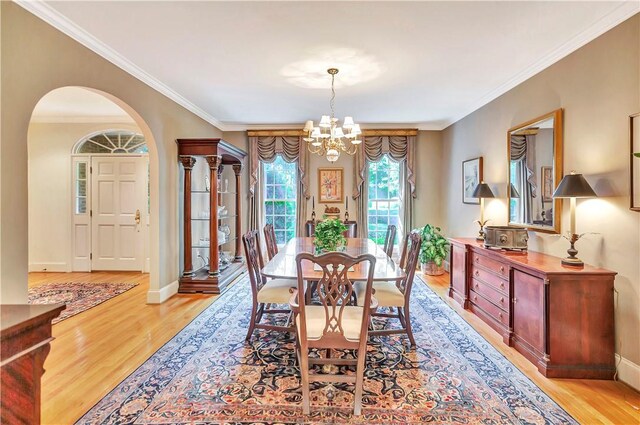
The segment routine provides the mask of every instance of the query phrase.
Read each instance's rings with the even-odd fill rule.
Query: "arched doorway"
[[[105,170],[117,164],[119,169],[132,169],[132,164],[119,164],[123,158],[144,158],[144,172],[138,166],[135,172],[143,178],[142,190],[136,189],[139,198],[145,198],[135,209],[140,211],[140,225],[137,229],[142,233],[143,249],[140,270],[150,272],[150,294],[158,289],[159,242],[158,213],[158,155],[153,135],[145,122],[134,110],[121,100],[105,92],[85,87],[63,87],[49,92],[40,99],[32,114],[28,135],[29,177],[29,270],[70,271],[76,269],[76,246],[81,245],[83,239],[76,230],[76,211],[81,211],[84,197],[84,211],[89,215],[91,210],[86,203],[91,192],[91,182],[86,172],[91,170],[91,164],[94,159],[121,156],[117,161],[106,160]],[[84,247],[90,256],[96,243],[94,238]],[[96,267],[89,262],[90,269],[120,269],[117,264],[113,268]],[[137,150],[140,139],[145,141],[144,152]],[[101,134],[105,142],[104,146],[94,142]],[[62,220],[55,219],[63,211],[67,211]],[[134,138],[123,139],[124,134],[135,134]],[[64,176],[59,173],[62,168],[66,169]],[[118,193],[119,198],[127,194],[125,189],[124,194]],[[44,199],[37,199],[44,194]],[[106,142],[112,136],[113,140]]]

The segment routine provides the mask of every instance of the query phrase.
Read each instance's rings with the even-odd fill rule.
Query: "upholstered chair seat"
[[[405,303],[405,296],[397,286],[395,282],[373,282],[373,295],[377,301],[379,307],[404,307]],[[360,306],[364,301],[364,295],[366,290],[366,286],[364,282],[358,282],[354,284],[358,303]]]
[[[273,304],[288,304],[291,297],[291,288],[297,288],[297,281],[290,279],[273,279],[267,281],[258,292],[257,297],[258,303]]]
[[[341,324],[345,339],[349,341],[358,342],[360,338],[363,316],[363,308],[356,306],[346,306],[342,312],[342,319]],[[306,317],[305,317],[307,337],[308,340],[319,340],[323,335],[326,324],[325,307],[318,305],[310,305],[306,307]],[[296,316],[296,325],[299,334],[300,330],[300,316]],[[366,282],[364,289],[366,291]]]

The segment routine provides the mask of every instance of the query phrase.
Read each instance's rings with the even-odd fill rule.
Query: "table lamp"
[[[582,266],[585,264],[575,255],[579,252],[575,248],[575,243],[579,240],[582,235],[576,234],[575,214],[577,198],[585,198],[598,197],[594,191],[582,174],[578,174],[573,171],[569,175],[565,175],[553,194],[553,198],[570,198],[570,238],[568,238],[570,242],[570,247],[567,251],[569,256],[561,261],[563,265]]]
[[[479,241],[484,241],[484,226],[488,220],[484,220],[484,198],[494,198],[494,195],[489,186],[483,181],[478,184],[474,190],[472,197],[480,199],[480,220],[477,221],[480,227],[479,234],[475,239]]]

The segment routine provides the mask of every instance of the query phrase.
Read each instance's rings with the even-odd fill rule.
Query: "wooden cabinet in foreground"
[[[179,292],[184,293],[200,292],[218,294],[236,277],[245,270],[241,247],[242,222],[241,201],[241,174],[246,153],[221,139],[177,139],[179,160],[183,169],[183,269],[179,281]]]
[[[50,349],[50,343],[53,339],[51,321],[65,309],[65,304],[50,304],[46,305],[0,305],[0,363],[1,367],[0,380],[0,424],[39,424],[41,407],[41,377],[45,371],[43,366]]]
[[[474,239],[452,238],[450,286],[449,296],[478,316],[501,335],[505,343],[513,347],[533,363],[544,376],[554,378],[572,378],[613,379],[615,371],[614,322],[614,301],[613,296],[615,272],[586,265],[582,268],[563,266],[560,258],[536,252],[521,253],[488,249]]]

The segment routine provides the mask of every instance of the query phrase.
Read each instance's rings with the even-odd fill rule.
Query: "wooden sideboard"
[[[40,381],[44,370],[43,365],[50,348],[49,344],[52,339],[51,322],[65,307],[64,303],[50,305],[0,305],[0,315],[1,319],[0,330],[0,381],[1,403],[0,424],[40,424]]]
[[[513,347],[533,363],[544,376],[554,378],[613,379],[615,371],[614,288],[615,272],[586,265],[580,268],[561,265],[560,258],[536,252],[510,252],[486,248],[474,239],[451,238],[449,296],[478,316],[501,335],[505,343]]]

